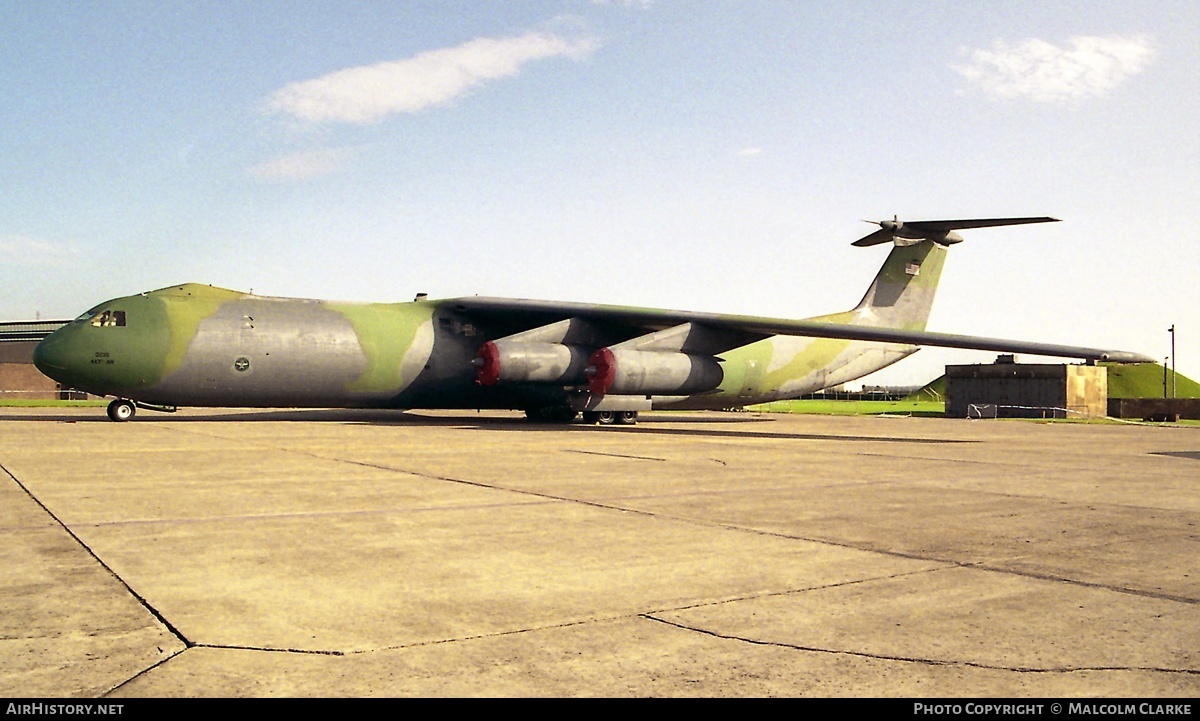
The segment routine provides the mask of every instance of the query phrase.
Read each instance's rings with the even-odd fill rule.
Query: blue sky
[[[1194,2],[597,2],[54,2],[0,1],[0,319],[71,317],[104,299],[192,280],[264,294],[372,301],[482,294],[800,317],[846,309],[858,302],[887,248],[855,249],[849,243],[872,229],[860,220],[1055,215],[1062,223],[971,231],[952,251],[930,324],[931,330],[1126,349],[1165,357],[1172,323],[1178,327],[1179,371],[1200,378],[1200,52],[1200,5]],[[886,383],[925,382],[945,363],[988,361],[994,354],[927,349],[871,380]]]

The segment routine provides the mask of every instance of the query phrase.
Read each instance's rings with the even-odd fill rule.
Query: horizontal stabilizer
[[[1037,223],[1058,222],[1058,219],[1049,217],[1021,217],[1015,218],[943,220],[900,222],[897,217],[889,221],[865,221],[878,224],[881,228],[852,243],[856,247],[865,247],[902,240],[918,241],[923,240],[930,240],[942,245],[948,245],[963,241],[961,237],[953,230],[968,229]]]

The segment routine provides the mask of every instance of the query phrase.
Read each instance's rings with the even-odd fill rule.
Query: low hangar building
[[[1092,365],[1045,364],[1019,364],[1010,356],[1001,356],[995,364],[953,365],[946,367],[946,415],[953,417],[1046,418],[1081,417],[1103,417],[1107,415],[1107,367]]]
[[[32,363],[33,351],[39,341],[51,332],[68,321],[34,321],[0,322],[0,400],[35,400],[74,397],[78,395],[65,390],[53,380],[43,375]]]

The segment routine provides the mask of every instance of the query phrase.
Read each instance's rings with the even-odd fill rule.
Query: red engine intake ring
[[[492,386],[498,382],[500,374],[500,355],[497,347],[494,342],[489,341],[480,346],[473,364],[476,368],[476,384],[483,386]]]
[[[611,350],[607,348],[601,348],[592,354],[589,360],[589,391],[595,395],[605,395],[612,386],[616,373],[616,360]]]

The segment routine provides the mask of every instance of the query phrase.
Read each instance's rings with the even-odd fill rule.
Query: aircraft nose
[[[70,327],[65,327],[55,331],[38,343],[33,352],[33,362],[36,368],[45,375],[59,382],[66,382],[66,377],[70,376],[72,369],[76,364],[77,353],[71,338]]]

